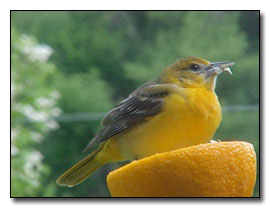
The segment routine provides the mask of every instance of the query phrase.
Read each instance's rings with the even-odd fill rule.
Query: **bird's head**
[[[188,88],[203,87],[214,91],[215,85],[216,77],[224,71],[228,72],[228,73],[232,74],[229,67],[235,63],[227,61],[221,62],[210,62],[204,59],[197,57],[188,57],[182,58],[177,60],[171,65],[164,70],[163,75],[164,79],[179,85],[182,87],[190,87]]]

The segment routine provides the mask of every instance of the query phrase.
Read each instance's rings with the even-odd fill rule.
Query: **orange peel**
[[[112,197],[251,197],[253,193],[256,177],[256,155],[252,144],[246,142],[236,141],[231,142],[219,142],[202,144],[173,151],[164,153],[156,154],[140,160],[132,162],[120,168],[109,173],[107,177],[107,185]]]

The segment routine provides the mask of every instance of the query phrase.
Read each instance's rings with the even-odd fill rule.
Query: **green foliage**
[[[55,66],[51,63],[47,62],[46,60],[50,53],[50,48],[44,45],[40,45],[31,37],[18,34],[16,30],[12,26],[12,46],[11,70],[12,76],[12,109],[11,113],[12,117],[11,128],[11,177],[11,196],[15,197],[32,196],[40,196],[39,193],[47,190],[48,187],[44,187],[41,185],[43,177],[50,174],[50,169],[47,164],[42,163],[43,155],[35,146],[44,139],[44,135],[51,130],[55,129],[59,126],[55,121],[45,122],[49,117],[59,115],[60,109],[56,107],[56,103],[58,92],[54,90],[50,86],[50,78],[55,71]],[[53,187],[50,192],[54,193],[55,188]]]
[[[100,79],[99,72],[93,69],[93,70],[87,73],[78,73],[71,75],[70,74],[66,75],[61,73],[56,74],[55,79],[55,85],[61,95],[58,104],[64,113],[89,112],[102,112],[112,108],[112,102],[111,98],[112,91],[107,84],[107,83]],[[99,122],[95,121],[87,121],[83,121],[65,122],[61,123],[59,130],[56,131],[49,134],[40,147],[43,154],[48,156],[43,160],[51,165],[51,169],[56,170],[55,174],[48,178],[48,180],[54,182],[58,176],[70,166],[82,158],[81,152],[93,136],[100,126]],[[90,188],[87,192],[85,183],[85,189],[78,187],[72,189],[62,188],[59,187],[59,195],[64,196],[88,196]],[[88,182],[88,187],[96,187],[95,181],[104,181],[102,186],[105,186],[105,176],[103,173],[102,176],[98,175],[94,175]],[[102,196],[108,193],[104,189],[99,192]],[[94,189],[91,194],[92,196],[96,196]],[[56,148],[52,148],[52,144]],[[51,197],[55,195],[47,195]],[[99,180],[101,176],[103,179]]]
[[[108,109],[112,107],[111,102],[111,97],[112,91],[106,82],[100,79],[99,71],[94,69],[86,73],[77,73],[73,75],[67,75],[60,73],[55,77],[56,86],[59,90],[61,94],[61,98],[59,104],[65,112],[77,112],[77,109],[80,109],[81,112],[89,112],[87,111],[96,112],[100,112],[105,109]],[[76,99],[74,99],[74,95],[79,95],[81,96],[76,96]],[[71,99],[74,102],[70,102]]]
[[[258,90],[258,69],[259,71],[258,53],[251,54],[247,53],[246,49],[248,44],[243,33],[237,24],[231,24],[237,22],[239,12],[189,12],[182,19],[183,23],[175,26],[173,30],[161,29],[153,38],[154,42],[145,43],[143,53],[140,53],[136,62],[129,62],[125,64],[125,68],[128,77],[133,78],[133,77],[141,83],[158,76],[163,69],[165,67],[180,57],[191,56],[197,56],[205,58],[212,61],[224,61],[228,60],[237,62],[233,69],[234,77],[230,78],[223,75],[219,78],[221,79],[217,86],[217,91],[222,103],[241,104],[247,103],[254,104],[258,102],[259,95]],[[245,80],[251,80],[249,88],[241,87]]]
[[[12,192],[14,196],[61,196],[65,197],[74,196],[109,196],[106,185],[106,176],[109,171],[124,163],[106,165],[82,184],[73,188],[60,187],[55,184],[57,177],[65,170],[84,156],[79,153],[91,139],[100,127],[100,119],[64,121],[51,119],[61,109],[62,114],[86,112],[107,112],[115,104],[142,83],[158,76],[163,69],[177,59],[184,56],[199,56],[212,61],[235,61],[236,65],[232,67],[233,77],[223,74],[219,77],[216,90],[222,105],[238,105],[259,104],[259,53],[258,49],[259,37],[258,23],[259,12],[222,11],[207,11],[179,12],[153,11],[149,12],[141,11],[130,12],[110,11],[76,12],[72,11],[54,12],[12,11],[12,82],[16,85],[12,102],[12,130],[16,136],[12,144],[21,151],[16,155],[12,156]],[[223,111],[223,121],[216,135],[217,139],[245,140],[254,144],[257,154],[259,133],[258,120],[258,111]],[[30,52],[22,52],[23,44],[19,37],[29,37],[35,36],[39,42],[47,44],[54,49],[50,61],[34,60]],[[40,158],[36,177],[38,182],[38,186],[31,185],[32,180],[31,176],[24,173],[23,167],[28,162],[27,155],[31,152]],[[28,122],[29,118],[21,111],[15,109],[26,105],[30,114],[41,112],[47,115],[43,122]],[[39,132],[34,137],[41,134],[43,139],[38,143],[32,140],[31,131]],[[44,98],[52,99],[51,106],[42,107],[37,104],[44,102]],[[254,195],[258,196],[258,183]],[[48,128],[48,123],[58,128]],[[34,46],[38,42],[31,41]],[[53,110],[57,106],[58,110]]]

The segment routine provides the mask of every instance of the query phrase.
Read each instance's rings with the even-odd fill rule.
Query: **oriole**
[[[94,145],[99,144],[99,148],[87,156],[68,170],[58,178],[57,183],[64,186],[73,186],[79,184],[95,171],[106,163],[118,161],[140,159],[158,153],[165,152],[210,141],[219,125],[221,121],[221,107],[214,91],[217,75],[224,71],[231,72],[229,68],[234,62],[210,62],[201,58],[195,57],[187,57],[175,61],[173,64],[164,69],[160,77],[152,81],[145,83],[129,95],[129,97],[121,102],[106,115],[102,122],[103,127],[95,136],[87,146],[85,150],[89,150]]]

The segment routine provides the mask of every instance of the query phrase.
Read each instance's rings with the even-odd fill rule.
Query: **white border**
[[[19,205],[23,207],[34,206],[46,207],[49,206],[53,208],[77,206],[92,207],[93,205],[97,206],[126,207],[127,203],[130,208],[139,206],[172,207],[180,207],[184,205],[189,207],[198,206],[201,208],[206,207],[225,207],[229,206],[246,207],[260,206],[265,207],[270,207],[269,186],[270,188],[269,179],[270,175],[268,158],[270,158],[270,139],[269,128],[267,125],[270,121],[270,101],[269,97],[270,87],[270,80],[269,52],[269,43],[268,38],[270,37],[269,28],[269,10],[265,9],[269,7],[266,0],[260,1],[238,1],[234,0],[218,1],[203,0],[201,1],[185,1],[177,0],[155,1],[139,0],[133,1],[123,0],[103,1],[105,0],[93,1],[83,1],[79,0],[73,1],[58,1],[54,0],[38,1],[34,0],[28,1],[10,0],[9,2],[2,0],[0,4],[0,25],[1,29],[0,46],[0,55],[1,59],[0,70],[0,84],[1,106],[0,110],[1,144],[1,187],[1,206],[7,207]],[[264,72],[262,90],[263,104],[264,108],[262,112],[264,120],[261,120],[261,125],[265,122],[262,134],[263,144],[261,147],[263,152],[262,157],[263,163],[261,168],[262,172],[262,194],[263,199],[235,200],[199,200],[193,199],[189,200],[185,199],[169,200],[154,199],[150,200],[122,200],[112,201],[107,199],[99,200],[70,200],[66,201],[62,200],[57,200],[46,202],[46,199],[38,201],[21,201],[10,199],[10,189],[9,172],[10,168],[9,153],[9,139],[10,135],[9,128],[10,119],[9,110],[10,105],[9,100],[9,82],[10,78],[9,69],[10,65],[9,46],[10,48],[9,40],[10,24],[9,19],[10,13],[10,9],[14,10],[23,9],[38,9],[42,10],[47,9],[70,9],[74,10],[78,9],[93,9],[124,10],[129,9],[134,10],[138,9],[165,10],[169,9],[178,10],[232,10],[261,9],[263,34],[261,55],[262,59],[261,65]]]

